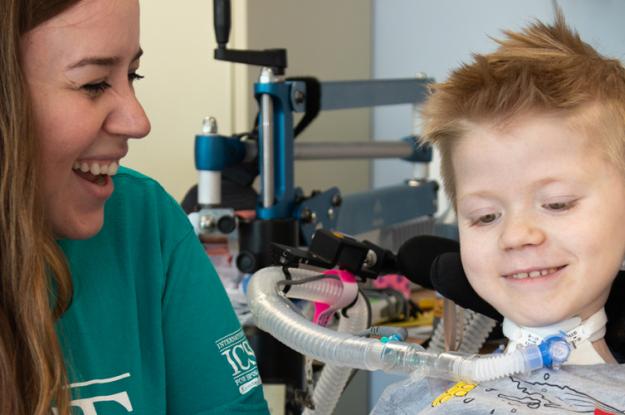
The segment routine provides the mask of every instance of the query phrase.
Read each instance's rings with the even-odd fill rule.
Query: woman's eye
[[[144,76],[141,75],[135,72],[133,72],[128,74],[128,78],[131,83],[132,83],[139,80],[144,79]]]
[[[94,98],[99,96],[105,91],[110,88],[111,88],[111,84],[105,81],[101,81],[101,82],[86,84],[80,87],[87,92],[90,97]],[[128,79],[130,83],[143,79],[145,77],[135,72],[133,72],[128,74]]]
[[[473,222],[474,225],[486,225],[492,223],[498,219],[501,215],[500,213],[491,213],[483,215],[482,215],[476,218]]]
[[[83,85],[82,88],[84,90],[88,93],[88,95],[92,97],[96,97],[100,95],[107,89],[111,87],[112,86],[108,83],[104,81],[96,83],[88,84]]]

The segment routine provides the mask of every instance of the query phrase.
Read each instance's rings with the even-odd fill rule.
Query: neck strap
[[[514,351],[518,346],[535,345],[541,343],[544,338],[556,334],[564,335],[573,348],[568,364],[588,364],[605,363],[593,347],[591,343],[604,337],[606,331],[605,326],[607,322],[607,317],[603,308],[583,322],[578,316],[549,326],[541,327],[530,327],[520,326],[505,317],[503,324],[503,333],[509,340],[507,351]]]

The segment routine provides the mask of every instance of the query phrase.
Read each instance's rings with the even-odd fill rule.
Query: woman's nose
[[[499,239],[500,248],[503,250],[509,250],[522,248],[530,246],[536,246],[542,244],[545,240],[546,236],[543,230],[537,222],[528,216],[522,216],[512,217],[508,216],[504,221],[503,225],[503,229]]]
[[[117,100],[114,107],[105,121],[105,129],[111,134],[121,136],[128,138],[143,138],[150,132],[151,126],[149,121],[142,106],[135,95],[133,89],[129,89],[123,93],[117,96]]]

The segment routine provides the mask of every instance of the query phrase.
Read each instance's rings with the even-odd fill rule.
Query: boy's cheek
[[[479,243],[461,243],[461,259],[464,271],[471,285],[475,287],[476,283],[483,282],[492,271],[493,258],[492,253],[488,254],[487,250],[481,250]]]
[[[493,240],[492,236],[485,233],[479,233],[469,229],[460,229],[459,231],[460,251],[463,264],[470,264],[473,266],[479,267],[484,266],[496,259],[493,257],[496,253],[497,240]],[[490,257],[490,261],[486,260]]]

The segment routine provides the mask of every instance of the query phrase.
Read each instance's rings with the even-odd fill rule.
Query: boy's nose
[[[114,109],[110,112],[105,122],[105,129],[111,134],[131,138],[143,138],[150,132],[151,126],[143,108],[134,94],[133,90],[128,90],[126,94],[118,96],[117,104]]]
[[[530,246],[536,246],[542,244],[545,240],[545,233],[537,223],[530,218],[526,217],[519,217],[513,218],[509,217],[504,221],[503,230],[499,239],[499,245],[502,250],[509,250],[522,248]]]

